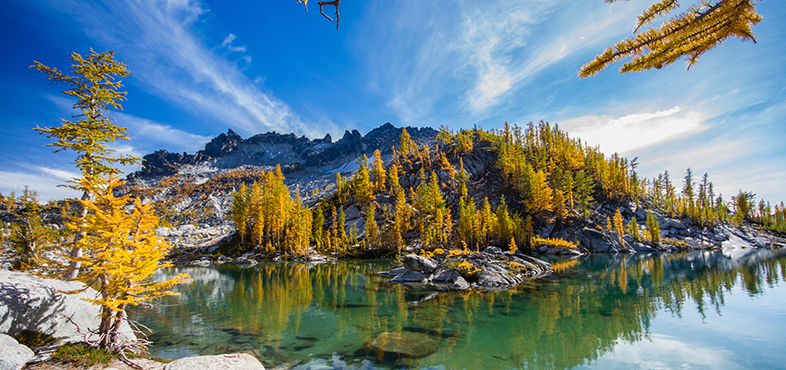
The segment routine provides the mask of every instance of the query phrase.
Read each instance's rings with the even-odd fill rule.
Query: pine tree
[[[343,207],[342,205],[339,210],[337,228],[338,233],[337,235],[337,239],[342,243],[346,242],[348,238],[347,237],[345,228],[346,218]]]
[[[249,211],[248,199],[249,195],[245,183],[242,183],[238,191],[233,194],[233,201],[229,215],[237,230],[238,235],[240,238],[240,243],[244,244],[247,233],[246,229]]]
[[[495,215],[493,214],[487,197],[484,198],[484,203],[481,209],[479,218],[481,223],[480,234],[480,244],[486,246],[492,236],[492,234],[496,228],[496,224]]]
[[[110,108],[122,109],[121,101],[126,100],[126,92],[117,91],[124,85],[116,77],[128,77],[129,73],[125,64],[114,60],[113,51],[98,54],[90,48],[90,54],[84,56],[73,52],[71,56],[73,70],[71,75],[44,65],[36,60],[30,67],[46,74],[52,83],[62,83],[71,86],[63,94],[77,98],[77,102],[72,107],[82,112],[72,117],[77,121],[62,120],[61,126],[46,128],[35,127],[40,134],[46,134],[48,138],[56,138],[55,142],[47,145],[59,148],[55,152],[70,150],[77,152],[76,164],[82,177],[90,181],[105,174],[116,174],[121,172],[114,165],[133,165],[141,163],[139,158],[121,154],[117,156],[116,151],[108,146],[119,140],[129,140],[126,129],[113,124],[106,114]],[[75,236],[70,269],[65,279],[73,279],[78,275],[81,250],[75,246],[84,235],[80,233]],[[82,192],[81,201],[90,201],[94,195],[82,186],[82,182],[74,179],[69,187]],[[78,212],[80,219],[86,216],[86,209],[80,208]]]
[[[125,211],[125,206],[130,200],[129,194],[119,198],[114,197],[114,190],[122,184],[113,174],[106,178],[102,176],[81,179],[80,186],[95,196],[95,200],[80,201],[89,212],[83,217],[71,217],[66,227],[85,232],[84,237],[76,243],[85,251],[84,256],[70,257],[79,261],[84,268],[85,273],[79,276],[80,280],[90,285],[94,284],[100,295],[95,299],[87,299],[92,303],[101,306],[101,318],[98,330],[100,346],[115,351],[122,351],[120,340],[120,328],[126,317],[125,311],[128,305],[137,305],[161,296],[177,294],[167,290],[175,285],[188,280],[188,276],[183,274],[164,282],[154,283],[149,277],[158,269],[172,265],[168,263],[159,263],[167,254],[171,246],[156,235],[155,230],[158,221],[150,204],[143,205],[139,197],[134,200],[134,210],[130,214]]]
[[[661,237],[659,224],[656,218],[651,211],[647,213],[647,218],[646,222],[647,226],[650,236],[650,241],[656,246],[660,244]]]
[[[398,173],[398,167],[394,162],[389,168],[388,174],[389,180],[388,182],[390,190],[390,196],[396,196],[402,190],[399,182]]]
[[[593,204],[594,200],[592,196],[593,187],[594,185],[591,178],[585,175],[584,171],[579,171],[576,175],[574,188],[576,201],[582,214],[586,216],[588,211],[589,206]]]
[[[366,211],[365,224],[364,223],[365,228],[366,238],[366,248],[369,249],[374,246],[378,245],[379,241],[379,228],[376,222],[376,204],[373,202],[369,204],[369,205]]]
[[[325,218],[323,212],[322,203],[320,203],[315,210],[315,215],[313,219],[312,234],[312,239],[316,244],[317,250],[322,250],[326,246],[325,235]]]
[[[623,238],[624,234],[625,231],[621,214],[620,210],[618,207],[614,216],[614,231],[617,233],[620,245],[624,247],[625,243]]]
[[[629,224],[629,231],[634,240],[634,241],[639,242],[641,241],[641,236],[639,227],[637,221],[636,217],[634,216],[631,220]]]
[[[381,153],[378,148],[374,153],[373,173],[374,179],[374,184],[375,192],[379,193],[385,190],[386,172],[384,168],[384,164],[381,158]]]
[[[539,217],[545,212],[550,212],[554,210],[553,191],[548,185],[547,176],[541,171],[539,171],[534,174],[532,181],[532,186],[530,196],[526,202],[527,210],[531,213]]]
[[[496,233],[501,246],[504,241],[513,236],[514,228],[514,224],[509,212],[507,206],[504,195],[500,199],[500,204],[497,208],[496,213],[497,225],[497,229]]]
[[[685,205],[686,209],[685,215],[692,218],[694,217],[694,198],[695,196],[694,191],[694,187],[692,169],[688,168],[684,179],[683,194],[685,198],[687,204]]]
[[[414,154],[411,151],[412,143],[410,135],[407,131],[406,128],[402,128],[402,132],[400,136],[400,142],[398,151],[402,158],[406,159],[410,154]]]
[[[528,215],[524,226],[524,236],[525,248],[528,250],[532,250],[533,247],[532,243],[532,239],[534,235],[533,224],[531,216]]]
[[[701,55],[721,44],[729,37],[736,37],[744,41],[756,41],[751,28],[762,20],[762,16],[756,12],[755,1],[747,0],[724,0],[700,1],[682,14],[664,22],[658,27],[653,27],[640,33],[641,28],[651,24],[656,20],[669,14],[679,6],[679,0],[660,0],[649,7],[638,18],[633,38],[624,40],[609,48],[602,54],[598,55],[593,61],[583,66],[578,74],[582,78],[592,76],[613,63],[632,56],[632,60],[621,66],[620,72],[635,72],[653,69],[659,69],[685,57],[689,68],[695,64]],[[604,0],[608,3],[615,2],[620,0]]]
[[[61,267],[58,259],[48,258],[47,255],[60,252],[58,249],[60,244],[58,240],[59,232],[45,225],[41,215],[42,208],[39,202],[37,194],[38,193],[25,187],[21,201],[21,207],[17,215],[18,221],[11,223],[9,245],[12,251],[13,260],[12,269],[24,271],[33,268],[47,268],[44,270],[58,271]]]
[[[508,252],[511,253],[517,253],[515,252],[519,249],[518,248],[515,242],[515,238],[511,237],[510,242],[508,246]]]
[[[370,203],[373,197],[373,187],[370,180],[370,175],[368,169],[368,160],[365,154],[360,158],[358,158],[359,169],[355,174],[353,181],[355,189],[355,195],[358,202],[364,205]]]

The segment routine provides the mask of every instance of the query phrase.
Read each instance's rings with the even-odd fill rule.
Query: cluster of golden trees
[[[688,217],[701,227],[727,220],[730,205],[735,206],[737,218],[760,222],[775,229],[784,223],[784,207],[776,205],[774,214],[767,203],[760,202],[757,210],[753,194],[741,192],[728,203],[715,193],[706,173],[698,184],[694,183],[692,171],[688,169],[682,189],[678,192],[667,172],[651,180],[638,177],[636,159],[631,161],[616,154],[607,157],[596,147],[590,147],[545,121],[522,128],[506,124],[502,129],[489,132],[478,129],[464,130],[454,133],[444,126],[438,136],[439,145],[431,147],[417,145],[404,128],[391,164],[385,167],[378,150],[370,162],[365,156],[358,159],[358,170],[349,180],[337,173],[334,196],[321,202],[311,212],[292,197],[279,171],[265,172],[261,181],[236,193],[232,213],[242,241],[262,246],[264,251],[303,255],[310,244],[320,251],[342,255],[353,255],[371,250],[402,250],[408,238],[417,237],[427,249],[456,248],[479,250],[490,245],[505,246],[512,245],[525,250],[533,248],[534,229],[544,220],[556,220],[558,224],[569,222],[570,215],[586,215],[597,200],[618,204],[630,201],[648,204],[671,218]],[[487,196],[480,205],[467,191],[468,175],[463,166],[463,156],[472,152],[478,141],[488,141],[498,156],[497,165],[508,187],[524,206],[524,213],[511,211],[503,195],[493,208]],[[606,229],[621,238],[628,233],[636,240],[658,244],[660,240],[660,224],[650,211],[641,227],[635,218],[625,223],[619,211],[607,221]],[[344,209],[355,206],[364,214],[364,237],[360,241],[358,228],[347,230]],[[399,175],[417,170],[419,174],[413,188],[406,189],[401,186]],[[448,192],[458,194],[458,205],[454,209],[445,202]],[[377,200],[379,194],[390,197],[381,207]],[[450,162],[449,157],[458,162],[458,168]]]
[[[312,214],[310,210],[302,204],[298,192],[296,199],[292,199],[288,188],[284,183],[284,177],[279,166],[273,171],[263,172],[258,179],[249,188],[242,184],[239,191],[235,192],[231,210],[229,216],[236,225],[240,242],[250,241],[254,245],[260,246],[265,252],[280,251],[299,255],[307,253],[311,240]]]
[[[553,212],[561,223],[570,211],[576,211],[584,215],[597,198],[613,202],[619,202],[636,197],[640,192],[635,160],[629,161],[615,153],[607,159],[598,147],[590,147],[577,139],[572,139],[556,125],[552,127],[549,123],[541,122],[537,124],[529,123],[525,129],[515,125],[511,127],[507,122],[503,129],[494,131],[490,137],[499,156],[497,166],[502,172],[506,182],[519,193],[527,208],[527,212],[540,219]]]
[[[647,193],[653,201],[655,207],[660,208],[667,216],[675,218],[690,218],[696,225],[709,226],[728,220],[729,209],[721,194],[715,195],[714,186],[706,172],[703,176],[697,187],[692,170],[688,168],[684,177],[682,189],[678,190],[672,180],[668,170],[649,181],[645,181]],[[739,199],[744,200],[745,196]]]

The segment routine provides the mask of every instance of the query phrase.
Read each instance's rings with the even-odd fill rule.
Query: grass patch
[[[114,357],[113,353],[108,350],[87,345],[83,343],[68,343],[58,348],[56,352],[53,354],[52,359],[63,363],[81,367],[90,367],[99,364],[107,364]]]
[[[47,334],[37,330],[29,330],[25,329],[13,337],[19,342],[19,343],[31,348],[57,343],[61,340],[54,338],[51,334]]]

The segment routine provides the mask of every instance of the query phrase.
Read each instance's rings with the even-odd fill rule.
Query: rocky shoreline
[[[381,272],[380,275],[390,277],[392,282],[412,287],[429,287],[439,291],[462,291],[470,288],[483,291],[497,291],[509,289],[518,285],[526,279],[532,279],[544,276],[552,272],[551,265],[544,261],[518,253],[503,252],[497,247],[488,247],[483,252],[475,253],[463,251],[454,251],[446,252],[439,250],[431,253],[431,257],[408,254],[403,259],[403,266],[387,271]]]
[[[98,292],[78,282],[43,278],[20,272],[0,270],[0,334],[0,370],[38,369],[43,370],[73,369],[71,365],[63,365],[49,360],[58,347],[67,343],[78,343],[93,340],[95,335],[90,330],[99,327],[99,307],[87,302],[84,298],[94,298]],[[146,370],[225,370],[241,369],[264,370],[263,365],[254,357],[248,354],[224,354],[226,355],[189,357],[166,363],[145,359],[133,360]],[[14,337],[24,330],[33,330],[51,335],[59,341],[55,344],[44,345],[30,348],[19,343]],[[134,330],[125,322],[121,330],[123,341],[130,343],[137,341]],[[114,361],[101,369],[123,370],[132,368],[119,361]],[[78,294],[67,294],[63,292],[86,289]]]

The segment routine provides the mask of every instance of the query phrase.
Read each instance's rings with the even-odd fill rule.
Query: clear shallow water
[[[437,294],[404,288],[374,274],[389,267],[390,261],[347,261],[320,265],[267,263],[245,268],[235,266],[175,267],[165,270],[161,277],[187,272],[195,281],[177,288],[181,295],[164,299],[157,307],[131,312],[131,318],[152,329],[152,355],[168,358],[236,352],[253,352],[268,368],[298,362],[296,369],[391,368],[485,369],[554,369],[573,368],[606,369],[786,369],[786,352],[782,347],[786,324],[786,252],[758,250],[733,260],[718,252],[697,252],[669,255],[594,255],[574,261],[553,260],[558,273],[520,285],[516,290],[498,293]],[[383,356],[363,346],[381,333],[408,334],[404,348],[428,348],[426,357]]]

